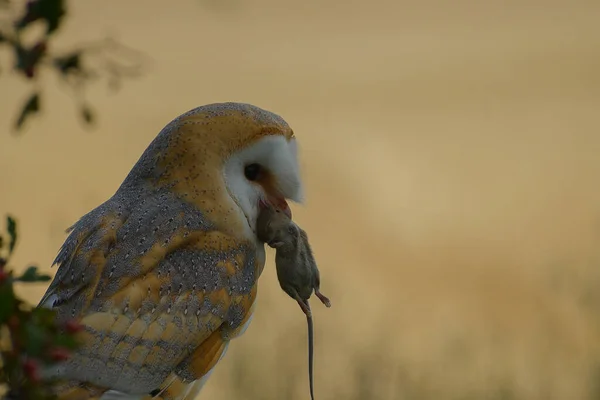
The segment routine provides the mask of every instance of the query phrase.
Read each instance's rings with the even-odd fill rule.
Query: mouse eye
[[[253,181],[257,180],[262,170],[261,164],[253,163],[248,165],[244,168],[244,174],[247,179],[251,181]]]

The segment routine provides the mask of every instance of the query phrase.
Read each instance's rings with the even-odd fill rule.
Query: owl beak
[[[292,219],[292,215],[291,210],[287,202],[284,198],[280,198],[275,200],[277,205],[276,207],[280,209],[288,218]]]
[[[292,219],[292,215],[291,210],[285,198],[284,197],[268,195],[266,200],[260,200],[258,205],[262,208],[267,208],[272,207],[281,211],[289,218]]]

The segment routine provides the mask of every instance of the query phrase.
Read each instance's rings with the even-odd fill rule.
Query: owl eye
[[[253,163],[248,165],[247,165],[244,170],[244,174],[247,179],[251,181],[253,181],[257,180],[262,170],[261,164]]]

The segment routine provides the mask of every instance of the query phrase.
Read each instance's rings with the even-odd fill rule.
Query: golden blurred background
[[[0,180],[5,191],[0,198],[0,212],[18,216],[22,238],[12,263],[18,267],[35,263],[47,271],[66,235],[64,231],[78,218],[111,196],[151,140],[172,118],[198,105],[226,101],[248,102],[277,113],[287,120],[298,136],[307,191],[306,205],[293,207],[297,219],[310,235],[321,270],[323,292],[332,298],[331,310],[314,303],[316,331],[316,396],[321,399],[473,399],[580,400],[600,398],[600,73],[600,2],[587,0],[454,1],[430,0],[368,1],[184,0],[170,3],[156,0],[69,1],[70,15],[58,41],[62,49],[109,34],[152,57],[151,68],[143,78],[127,81],[117,95],[97,84],[87,95],[99,117],[96,130],[82,129],[72,100],[50,74],[41,83],[46,90],[43,117],[30,121],[24,135],[13,136],[9,128],[29,90],[22,79],[3,73],[0,101]],[[205,399],[308,399],[306,327],[303,313],[279,288],[269,250],[254,319],[246,334],[236,340],[199,397]],[[39,284],[24,294],[34,304],[46,287]]]

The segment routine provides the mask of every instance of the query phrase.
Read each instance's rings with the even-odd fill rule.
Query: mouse
[[[331,300],[320,292],[320,273],[305,231],[292,221],[291,218],[278,209],[263,205],[257,221],[257,237],[276,250],[275,260],[277,276],[280,286],[292,299],[296,300],[302,310],[306,316],[308,329],[309,365],[309,382],[311,399],[314,400],[313,369],[314,340],[312,312],[308,300],[314,291],[318,299],[327,307],[331,307]]]

